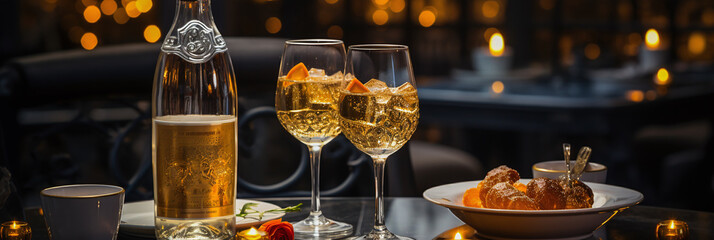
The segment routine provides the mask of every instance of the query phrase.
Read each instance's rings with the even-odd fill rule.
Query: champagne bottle
[[[237,156],[236,85],[233,68],[224,40],[214,24],[209,0],[177,0],[177,9],[173,24],[162,45],[154,79],[152,121],[152,141],[156,236],[159,239],[232,239],[235,235],[235,201]]]

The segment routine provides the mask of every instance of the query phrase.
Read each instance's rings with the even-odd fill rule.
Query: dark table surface
[[[616,215],[605,226],[598,229],[590,239],[656,239],[655,234],[657,223],[663,220],[676,219],[687,222],[690,229],[690,239],[714,239],[714,213],[644,206],[635,206]],[[446,236],[453,236],[453,230],[457,229],[463,233],[470,229],[454,216],[447,209],[429,202],[421,198],[385,198],[386,225],[394,233],[416,239],[439,239]],[[370,231],[373,223],[374,213],[374,200],[370,198],[324,198],[322,202],[323,213],[330,218],[352,224],[355,228],[355,235],[361,235]],[[287,221],[297,221],[305,218],[308,214],[310,202],[308,198],[283,198],[281,199],[260,199],[258,200],[270,202],[282,207],[290,206],[301,203],[305,206],[301,212],[287,214],[283,219]],[[29,220],[33,230],[33,239],[48,239],[43,220],[37,208],[27,210]],[[125,235],[120,232],[118,239],[122,240],[141,239]]]

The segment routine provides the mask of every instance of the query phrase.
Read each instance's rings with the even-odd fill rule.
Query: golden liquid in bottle
[[[224,236],[236,221],[234,216],[236,169],[236,117],[231,115],[169,115],[154,118],[155,183],[155,198],[157,235],[168,234],[175,236],[182,231],[189,232],[201,227],[205,231],[215,230],[215,235],[207,234],[216,239],[226,239],[231,236]]]
[[[339,113],[342,131],[349,140],[360,150],[373,157],[386,157],[398,150],[409,140],[417,127],[419,115],[419,109],[417,91],[410,85],[407,87],[389,88],[363,93],[354,93],[344,90],[340,90]]]
[[[340,133],[340,128],[337,111],[337,101],[342,80],[316,80],[312,79],[304,80],[287,80],[282,76],[278,81],[276,93],[276,107],[278,119],[286,130],[303,143],[308,144],[317,144],[321,145],[330,141]]]

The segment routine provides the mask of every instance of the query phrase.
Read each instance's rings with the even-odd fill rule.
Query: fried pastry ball
[[[565,181],[561,182],[561,186],[563,187],[566,198],[566,209],[588,208],[592,207],[593,201],[594,203],[592,189],[584,183],[578,180],[572,180],[572,187],[568,187]]]
[[[536,178],[530,181],[527,185],[526,195],[534,200],[534,202],[538,205],[539,209],[543,210],[564,209],[566,206],[566,197],[563,188],[560,186],[559,181],[547,178],[541,177],[540,178]]]
[[[490,188],[483,203],[484,207],[490,208],[503,209],[526,210],[538,210],[538,206],[533,200],[517,189],[510,183],[506,182],[501,182],[496,184]]]
[[[519,173],[515,170],[510,168],[505,165],[502,165],[489,171],[484,179],[479,185],[481,189],[479,196],[483,202],[485,198],[491,188],[495,185],[502,182],[506,182],[510,185],[516,182],[520,179]]]

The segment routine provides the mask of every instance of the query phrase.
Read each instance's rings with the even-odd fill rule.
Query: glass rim
[[[332,39],[295,39],[291,40],[286,40],[285,42],[286,44],[297,45],[329,45],[340,44],[344,44],[342,40]]]
[[[360,44],[356,45],[353,45],[349,46],[349,50],[357,50],[376,51],[380,51],[401,50],[408,50],[408,46],[407,45],[395,44]]]
[[[95,198],[111,196],[121,194],[125,192],[124,188],[118,186],[101,184],[73,184],[71,185],[63,185],[51,187],[46,188],[41,191],[41,196],[48,197],[56,198],[73,199],[80,199]],[[93,194],[87,194],[79,196],[69,196],[57,194],[49,193],[50,191],[58,189],[73,188],[83,188],[86,187],[100,187],[114,190],[115,191],[105,193]]]

